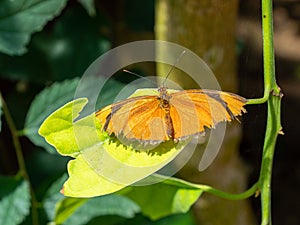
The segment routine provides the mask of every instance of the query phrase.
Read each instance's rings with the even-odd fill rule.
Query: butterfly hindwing
[[[212,90],[199,89],[178,91],[170,94],[164,89],[158,95],[152,95],[133,97],[110,105],[98,111],[96,115],[103,127],[109,134],[114,133],[117,137],[121,136],[127,139],[133,139],[142,142],[160,142],[172,139],[176,141],[194,135],[204,133],[206,127],[208,128],[215,127],[216,124],[222,121],[230,121],[247,111],[242,107],[246,104],[246,99],[240,96],[231,93]]]

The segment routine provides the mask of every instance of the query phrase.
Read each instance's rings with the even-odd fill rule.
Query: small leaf
[[[165,177],[156,175],[152,175],[145,180],[155,181],[156,183],[146,186],[137,186],[131,187],[129,192],[124,192],[124,195],[128,197],[137,203],[141,208],[142,213],[150,218],[154,220],[170,215],[178,213],[183,213],[187,212],[190,208],[200,196],[202,194],[202,190],[182,180],[175,178],[170,177],[170,178]]]
[[[60,107],[67,102],[72,100],[74,98],[74,94],[79,81],[80,79],[76,78],[71,80],[67,80],[63,82],[59,82],[55,83],[50,87],[45,89],[35,97],[29,109],[25,120],[25,124],[24,133],[35,145],[43,147],[50,153],[55,153],[55,149],[51,146],[45,142],[45,141],[42,137],[38,135],[38,130],[44,120],[55,110]]]
[[[30,196],[29,185],[26,181],[17,179],[12,177],[0,177],[0,187],[1,185],[0,194],[0,225],[15,225],[21,223],[29,213],[30,203]]]
[[[107,135],[104,133],[100,134],[100,126],[98,122],[93,114],[75,122],[72,121],[78,117],[80,112],[87,103],[88,102],[86,98],[81,98],[68,103],[53,113],[44,121],[39,130],[39,134],[43,136],[49,144],[54,145],[59,154],[75,157],[82,151],[87,148],[94,145],[98,144],[98,142],[105,139]]]
[[[78,225],[85,224],[94,218],[98,216],[111,215],[116,215],[127,218],[132,218],[135,214],[139,212],[139,207],[132,201],[125,197],[114,194],[95,198],[88,199],[76,198],[66,198],[61,201],[58,205],[56,212],[55,222],[58,224],[71,225]]]
[[[88,201],[88,199],[86,198],[64,198],[59,202],[58,203],[55,212],[55,216],[54,220],[56,224],[60,224],[64,223],[66,219],[67,219],[74,214],[77,209],[81,207],[84,203]]]
[[[56,147],[56,149],[60,154],[64,155],[68,155],[72,156],[79,153],[79,149],[77,144],[76,137],[73,130],[73,114],[75,120],[79,115],[79,113],[87,102],[87,99],[78,99],[74,101],[69,103],[68,103],[53,113],[45,119],[38,132],[45,138],[47,142]]]
[[[37,31],[40,31],[46,23],[60,13],[63,8],[65,7],[67,0],[26,0],[11,1],[5,0],[0,2],[0,51],[10,55],[20,55],[26,52],[26,48],[25,45],[29,42],[31,34]]]
[[[96,15],[96,11],[95,7],[94,0],[78,0],[86,10],[90,16],[94,16]]]

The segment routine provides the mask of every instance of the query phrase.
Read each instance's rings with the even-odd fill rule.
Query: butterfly
[[[113,134],[117,137],[121,137],[127,140],[137,141],[140,143],[159,143],[171,140],[177,142],[195,135],[199,135],[204,134],[206,128],[214,128],[219,122],[226,121],[231,121],[246,111],[244,106],[248,100],[238,95],[232,93],[214,90],[202,89],[192,89],[179,91],[168,89],[163,85],[154,94],[141,96],[132,97],[109,105],[101,109],[95,113],[96,117],[102,125],[102,130],[106,131],[109,135]]]

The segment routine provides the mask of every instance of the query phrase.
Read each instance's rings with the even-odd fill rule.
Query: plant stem
[[[252,187],[245,191],[241,193],[237,194],[233,194],[225,192],[222,191],[211,187],[206,185],[197,185],[198,188],[206,192],[225,199],[232,200],[242,200],[250,197],[254,195],[256,192],[258,188],[258,183],[255,183]]]
[[[261,193],[261,197],[262,217],[261,225],[271,225],[271,184],[272,168],[275,148],[277,136],[281,133],[280,113],[281,107],[281,96],[277,96],[271,95],[268,101],[268,114],[265,139],[263,150],[263,155],[260,174],[259,180],[258,182]]]
[[[19,167],[19,172],[22,177],[28,182],[30,186],[32,210],[32,222],[34,225],[38,225],[39,224],[38,219],[38,215],[37,210],[38,204],[36,200],[34,192],[31,185],[30,179],[27,172],[25,164],[25,162],[22,151],[18,136],[18,132],[15,125],[13,120],[6,103],[0,91],[0,100],[2,104],[2,106],[3,114],[6,120],[12,136],[13,144],[15,148],[18,163]]]
[[[262,98],[254,99],[249,99],[247,103],[248,104],[259,104],[263,103],[267,101],[269,97],[269,95],[276,83],[275,78],[275,65],[274,54],[273,31],[273,27],[272,4],[272,0],[262,0],[262,24],[263,46],[263,53],[264,75],[264,95]]]
[[[242,200],[248,198],[256,193],[258,189],[258,184],[260,183],[255,183],[252,187],[245,191],[241,193],[236,194],[228,193],[212,187],[208,185],[197,184],[182,180],[178,178],[172,177],[172,180],[176,180],[178,182],[188,186],[189,187],[193,187],[195,188],[222,198],[230,200]],[[156,174],[154,176],[159,179],[165,180],[167,178],[166,177]]]
[[[273,34],[273,23],[272,0],[262,0],[262,23],[263,45],[263,53],[264,75],[264,85],[265,85],[263,98],[259,99],[252,99],[249,104],[257,103],[265,101],[267,99],[268,110],[267,119],[266,132],[264,141],[262,161],[259,180],[259,188],[261,192],[261,206],[262,214],[261,225],[271,225],[271,181],[273,161],[276,142],[278,134],[281,133],[280,111],[282,94],[280,88],[276,85],[274,51]]]

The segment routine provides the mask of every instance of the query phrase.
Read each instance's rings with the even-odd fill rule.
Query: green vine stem
[[[0,100],[2,104],[2,106],[3,114],[6,120],[12,136],[13,143],[16,153],[18,163],[19,167],[19,174],[28,182],[30,186],[32,210],[31,209],[32,215],[32,222],[34,225],[38,225],[39,224],[38,219],[38,214],[37,210],[38,206],[38,202],[36,200],[34,192],[31,186],[30,178],[29,178],[26,167],[24,157],[22,152],[21,145],[19,141],[18,132],[15,125],[6,103],[0,91]]]
[[[264,95],[262,98],[254,99],[249,99],[248,103],[246,104],[260,104],[265,102],[268,100],[270,92],[274,89],[276,85],[275,72],[274,48],[273,35],[273,11],[272,0],[262,0],[262,25],[263,47],[263,53],[264,75]]]
[[[273,35],[273,10],[272,0],[262,0],[262,23],[263,45],[263,54],[264,76],[264,94],[262,98],[252,99],[248,100],[247,104],[261,104],[267,102],[267,121],[266,130],[263,149],[261,169],[260,170],[260,175],[257,183],[253,185],[250,189],[240,194],[230,194],[215,189],[208,186],[198,185],[197,186],[205,191],[227,199],[243,199],[248,196],[249,197],[254,194],[258,190],[261,194],[261,210],[262,212],[261,225],[271,225],[271,182],[273,161],[276,142],[278,134],[283,134],[281,124],[281,99],[283,95],[280,89],[276,83]]]
[[[265,139],[264,142],[263,155],[260,173],[259,182],[259,187],[261,194],[262,219],[261,225],[271,225],[271,185],[272,167],[275,147],[278,134],[282,134],[282,129],[280,121],[281,99],[282,95],[280,93],[274,95],[275,91],[270,96],[268,100],[268,114]],[[276,90],[278,92],[281,90],[277,87]]]
[[[218,190],[206,185],[202,185],[194,184],[195,188],[203,189],[201,190],[229,200],[238,200],[247,198],[253,195],[259,191],[261,194],[261,210],[262,212],[261,225],[271,225],[271,181],[273,161],[276,142],[278,134],[283,134],[281,124],[281,99],[283,95],[280,88],[276,83],[275,68],[273,34],[273,12],[272,0],[262,0],[262,23],[263,45],[264,84],[264,94],[262,98],[252,99],[248,99],[247,104],[261,104],[267,102],[267,121],[266,130],[263,149],[261,169],[260,170],[260,175],[257,183],[243,193],[237,194],[231,194]]]
[[[281,100],[282,96],[281,89],[276,85],[274,52],[273,33],[273,10],[272,0],[262,0],[262,23],[263,45],[264,82],[264,95],[262,98],[254,99],[249,99],[248,104],[260,104],[267,101],[267,121],[265,137],[264,141],[262,161],[259,179],[258,182],[259,190],[261,193],[261,206],[262,214],[261,225],[271,225],[271,181],[274,152],[278,134],[283,134],[280,120],[281,114]]]
[[[241,193],[235,194],[222,191],[218,189],[212,187],[208,185],[198,184],[193,183],[180,179],[173,177],[172,176],[172,180],[177,180],[177,182],[181,183],[190,187],[194,187],[194,188],[202,190],[204,192],[206,192],[214,195],[224,199],[233,200],[241,200],[246,199],[252,196],[257,192],[259,183],[258,182],[256,183],[251,187],[245,191]],[[159,175],[156,175],[156,177],[159,177]]]

